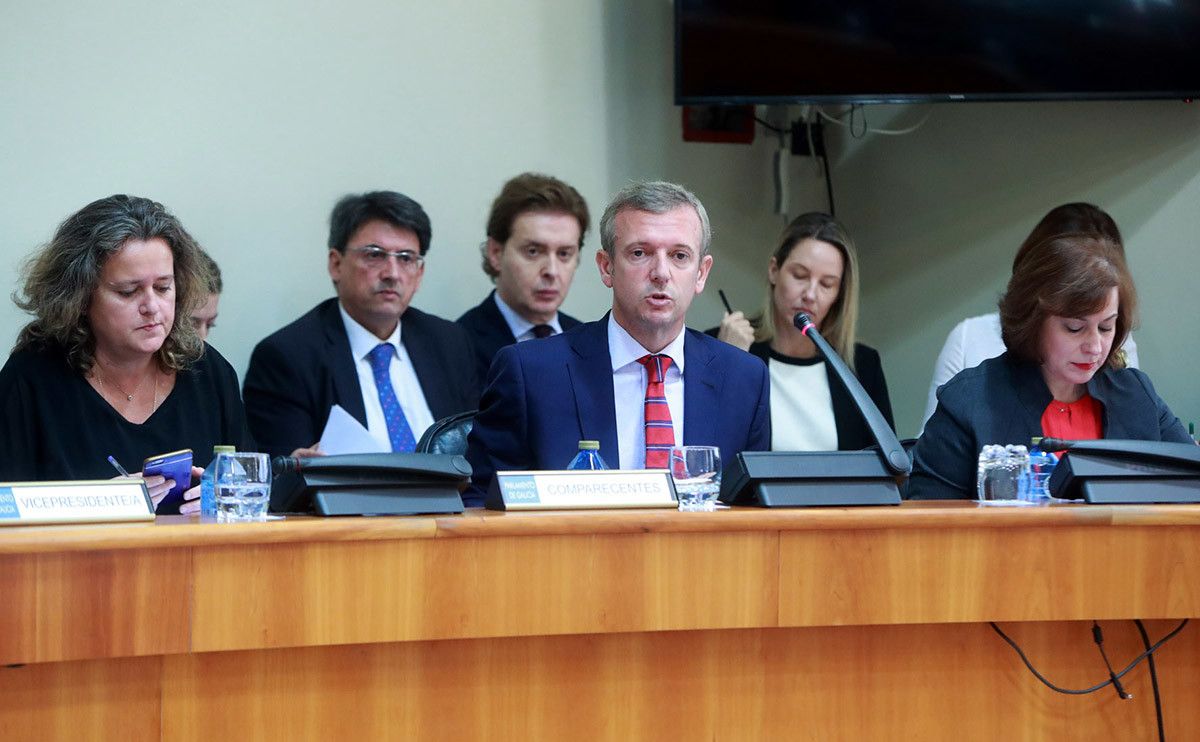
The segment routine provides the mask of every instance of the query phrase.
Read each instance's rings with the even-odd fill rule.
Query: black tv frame
[[[1189,103],[1200,96],[1200,88],[1181,90],[1094,91],[1080,92],[1069,91],[1002,93],[890,93],[885,91],[852,93],[831,95],[684,95],[682,91],[682,30],[681,5],[688,0],[673,0],[673,85],[674,103],[679,106],[722,105],[790,105],[895,104],[973,102],[1038,102],[1091,101],[1177,100]]]

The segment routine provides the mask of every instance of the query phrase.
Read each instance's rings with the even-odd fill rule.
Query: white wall
[[[324,268],[328,211],[345,192],[379,188],[400,189],[422,202],[432,217],[434,234],[426,282],[415,303],[448,315],[476,300],[487,282],[474,263],[487,205],[504,178],[528,168],[555,172],[596,202],[608,191],[604,141],[601,40],[588,30],[598,23],[596,11],[583,7],[567,12],[556,2],[430,3],[349,2],[297,5],[285,2],[178,5],[121,0],[86,10],[73,3],[26,3],[0,34],[0,98],[6,102],[0,138],[8,147],[3,183],[4,262],[8,264],[50,235],[57,221],[93,198],[120,191],[154,196],[173,210],[222,265],[227,289],[213,342],[242,370],[253,343],[332,292]],[[22,320],[7,306],[3,327],[10,336]]]
[[[1200,108],[1177,101],[1025,104],[950,104],[869,110],[873,124],[908,125],[930,113],[924,127],[905,137],[870,136],[858,143],[843,140],[835,171],[839,211],[861,242],[864,279],[860,334],[882,352],[900,434],[914,435],[920,424],[933,364],[948,331],[963,317],[992,311],[1006,284],[1016,248],[1044,213],[1064,201],[1090,201],[1108,210],[1121,227],[1141,302],[1140,325],[1135,331],[1141,365],[1151,376],[1161,396],[1185,422],[1200,418],[1200,389],[1194,371],[1200,363],[1200,335],[1192,321],[1200,312],[1200,296],[1195,287],[1200,265],[1196,226],[1200,195]]]
[[[707,207],[713,229],[714,270],[705,293],[697,298],[687,324],[700,329],[716,325],[724,312],[716,289],[723,288],[735,308],[754,314],[764,306],[766,264],[786,220],[774,212],[773,153],[779,147],[777,138],[760,127],[753,145],[690,143],[682,142],[680,109],[673,107],[673,24],[671,0],[608,0],[604,35],[608,70],[607,146],[614,190],[632,178],[664,178],[689,185]],[[791,158],[789,171],[791,218],[804,211],[827,208],[823,179],[812,158]]]
[[[106,3],[20,0],[6,4],[0,39],[0,265],[5,271],[5,295],[17,286],[15,269],[67,215],[95,198],[121,191],[154,197],[172,209],[222,266],[226,289],[212,341],[242,373],[254,343],[332,293],[324,267],[328,211],[342,193],[379,188],[400,190],[419,200],[431,215],[434,236],[424,283],[413,304],[451,319],[480,300],[491,285],[477,265],[487,208],[504,179],[524,170],[548,171],[578,187],[597,218],[610,194],[631,178],[673,177],[692,187],[709,206],[717,235],[715,281],[747,305],[759,302],[759,253],[748,264],[734,252],[748,245],[764,255],[780,225],[771,208],[769,141],[750,146],[683,144],[671,93],[671,14],[669,2],[516,0],[426,2],[370,0],[298,4],[277,0],[190,4],[118,0]],[[600,242],[594,229],[565,310],[584,318],[597,317],[611,302],[598,278],[590,250]],[[0,347],[8,348],[26,319],[8,300],[0,301]],[[698,302],[691,324],[708,327],[721,317],[715,289]]]
[[[6,294],[16,287],[16,267],[67,215],[94,198],[121,191],[149,195],[166,203],[223,265],[227,289],[213,342],[242,372],[254,343],[332,293],[324,269],[328,210],[342,193],[377,188],[399,189],[419,200],[433,217],[434,237],[424,284],[414,304],[451,318],[477,302],[489,287],[476,259],[487,208],[503,180],[525,169],[544,170],[575,184],[598,215],[608,197],[629,179],[663,177],[689,184],[710,208],[717,261],[709,291],[697,300],[688,324],[710,327],[722,314],[715,289],[723,286],[738,308],[759,308],[766,260],[784,220],[772,213],[771,156],[776,141],[761,134],[753,145],[683,144],[678,111],[671,103],[671,6],[667,0],[439,2],[364,0],[299,5],[276,0],[190,4],[114,0],[106,4],[16,0],[6,4],[0,33],[0,259]],[[1142,103],[943,105],[910,137],[855,140],[830,132],[837,206],[861,248],[864,272],[862,336],[882,351],[902,435],[916,431],[934,356],[954,321],[992,308],[1020,239],[1045,210],[1066,200],[1089,199],[1110,210],[1122,226],[1143,301],[1138,351],[1162,393],[1184,420],[1200,417],[1200,387],[1192,379],[1200,354],[1193,322],[1200,300],[1193,285],[1200,263],[1193,226],[1200,196],[1197,109],[1177,102]],[[584,318],[597,316],[611,302],[587,254],[565,309]],[[792,158],[792,214],[825,207],[823,184],[812,160]],[[8,348],[26,318],[7,300],[0,302],[0,348]],[[869,109],[872,123],[910,123],[929,107]]]

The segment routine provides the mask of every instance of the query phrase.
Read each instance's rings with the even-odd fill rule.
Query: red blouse
[[[1086,393],[1079,400],[1067,404],[1053,399],[1043,412],[1041,420],[1043,436],[1069,440],[1092,440],[1102,438],[1102,408],[1099,402]]]

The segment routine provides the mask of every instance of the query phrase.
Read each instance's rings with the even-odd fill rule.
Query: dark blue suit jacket
[[[614,468],[619,460],[611,360],[608,349],[607,316],[601,321],[586,323],[569,332],[542,340],[507,346],[498,353],[492,365],[478,414],[469,439],[468,459],[474,469],[474,488],[463,501],[478,506],[496,470],[563,470],[577,453],[579,440],[599,440],[601,456]],[[687,330],[684,343],[684,445],[719,445],[724,463],[743,450],[766,451],[770,444],[769,378],[765,365],[747,353],[695,331]]]
[[[333,404],[338,404],[365,426],[366,414],[357,373],[336,298],[326,300],[295,321],[261,341],[253,351],[242,391],[249,426],[262,451],[275,455],[289,455],[295,448],[312,445],[319,439]],[[473,352],[466,332],[454,323],[409,307],[402,317],[401,342],[408,353],[434,420],[477,408],[478,388]]]
[[[1041,417],[1053,398],[1037,365],[1014,359],[1007,353],[961,372],[937,390],[938,404],[914,450],[914,466],[906,495],[911,499],[973,499],[976,495],[976,470],[979,451],[985,443],[1030,445],[1032,438],[1042,436]],[[1102,407],[1103,438],[1192,442],[1184,426],[1155,392],[1146,374],[1136,369],[1100,369],[1087,385],[1088,392]]]
[[[515,337],[495,302],[493,290],[481,303],[458,318],[457,323],[466,328],[471,337],[477,360],[477,377],[481,380],[486,379],[492,360],[501,348],[516,343]],[[559,323],[565,332],[581,324],[580,321],[562,312],[558,312]]]

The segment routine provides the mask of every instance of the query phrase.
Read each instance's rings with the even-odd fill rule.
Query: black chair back
[[[416,447],[415,452],[420,453],[451,454],[465,455],[467,448],[467,438],[472,428],[477,409],[465,412],[458,413],[439,420],[426,430]]]

